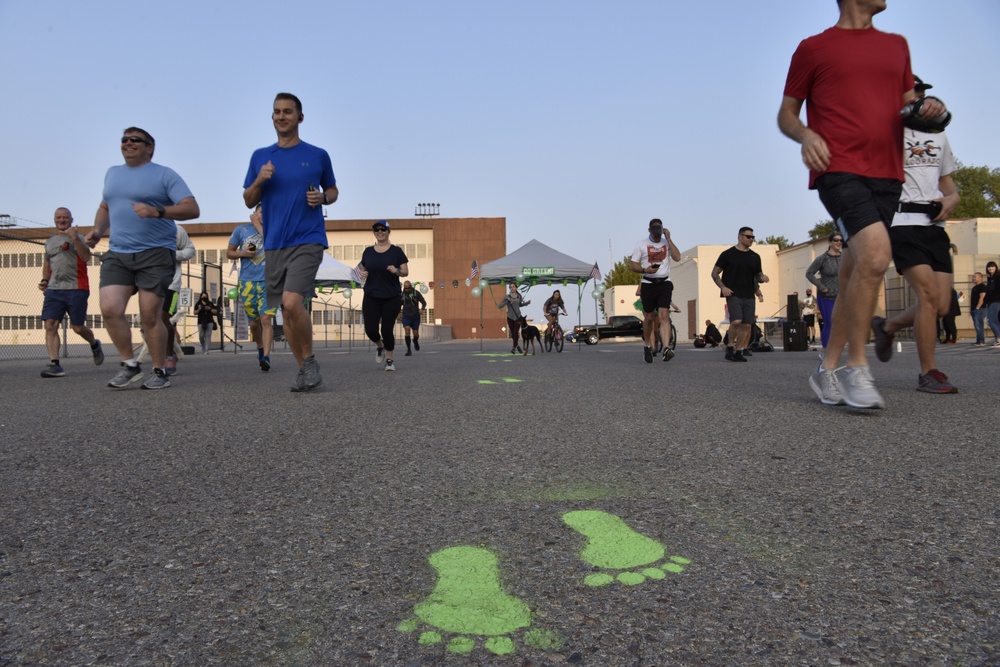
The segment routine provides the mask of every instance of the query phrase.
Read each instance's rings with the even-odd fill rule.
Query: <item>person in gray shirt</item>
[[[822,324],[821,329],[821,342],[824,350],[827,346],[831,330],[833,309],[839,290],[839,276],[841,257],[843,246],[843,236],[838,232],[834,232],[829,237],[829,245],[828,250],[813,261],[805,272],[806,278],[817,287],[817,306],[820,312]]]
[[[509,291],[498,304],[498,309],[507,308],[507,314],[508,328],[511,334],[512,342],[512,347],[511,354],[523,352],[519,345],[519,336],[522,316],[521,307],[526,306],[530,304],[530,300],[524,300],[522,296],[518,291],[515,283],[509,284]]]

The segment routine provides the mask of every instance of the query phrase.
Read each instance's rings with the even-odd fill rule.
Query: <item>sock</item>
[[[405,341],[408,352],[409,351],[411,347],[411,337],[409,336],[405,336]]]
[[[123,360],[123,362],[126,366],[133,367],[133,368],[138,366],[138,361],[134,358],[126,360]]]
[[[258,347],[260,348],[257,348],[258,358],[259,361],[263,359],[264,357],[264,351],[262,347]]]

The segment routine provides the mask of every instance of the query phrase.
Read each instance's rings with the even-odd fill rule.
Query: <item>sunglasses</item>
[[[842,243],[844,239],[840,238],[835,238],[831,240],[833,241],[831,242],[838,243]]]
[[[382,232],[386,232],[389,230],[385,227],[375,227],[373,231],[377,233]]]
[[[753,235],[744,234],[743,236],[746,238],[753,240],[755,240],[755,236]]]
[[[140,143],[144,144],[149,145],[149,142],[144,139],[140,137],[134,136],[125,136],[121,138],[121,144],[132,143]]]

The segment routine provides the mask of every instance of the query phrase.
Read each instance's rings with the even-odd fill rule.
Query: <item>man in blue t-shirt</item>
[[[171,386],[166,373],[167,331],[162,320],[162,306],[174,278],[176,246],[176,221],[196,219],[200,214],[200,209],[189,188],[175,171],[151,162],[156,143],[148,132],[131,126],[123,132],[121,150],[126,164],[112,166],[106,174],[102,201],[96,214],[94,228],[86,237],[87,245],[93,249],[109,229],[109,251],[103,254],[100,275],[100,303],[106,329],[122,360],[120,371],[108,384],[114,388],[125,388],[142,379],[142,372],[134,353],[130,325],[125,316],[126,307],[132,295],[137,292],[141,323],[154,371],[142,385],[144,389],[158,389]]]
[[[261,204],[266,258],[266,299],[273,306],[281,305],[286,337],[299,367],[299,372],[291,388],[293,392],[309,391],[323,383],[312,349],[312,325],[304,302],[314,295],[315,276],[323,257],[327,242],[322,206],[336,201],[339,193],[328,152],[300,140],[299,125],[304,119],[300,99],[289,93],[279,93],[274,100],[272,118],[278,141],[274,144],[253,152],[244,184],[244,201],[249,209]]]
[[[250,216],[251,223],[241,225],[234,230],[229,240],[226,255],[229,260],[240,259],[239,283],[238,290],[249,321],[249,328],[252,339],[257,343],[259,369],[266,372],[270,370],[270,361],[269,356],[273,340],[272,319],[276,311],[274,307],[268,309],[265,287],[265,245],[263,234],[261,208],[259,204]]]

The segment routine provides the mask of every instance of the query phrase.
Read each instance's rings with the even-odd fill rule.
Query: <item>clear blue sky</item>
[[[364,2],[285,2],[0,0],[5,128],[0,137],[0,212],[49,226],[56,206],[69,206],[80,226],[92,225],[107,167],[120,162],[119,133],[129,124],[144,127],[158,140],[155,160],[178,171],[196,194],[204,222],[243,221],[242,184],[251,151],[276,140],[269,116],[274,93],[289,90],[304,100],[303,139],[330,151],[341,191],[340,201],[326,210],[330,218],[410,217],[419,202],[439,202],[444,216],[505,216],[509,251],[534,238],[603,269],[630,251],[651,217],[663,218],[681,249],[701,243],[732,243],[739,224],[754,226],[759,238],[774,234],[800,243],[814,224],[827,216],[808,184],[796,145],[779,134],[775,120],[790,56],[800,40],[836,23],[836,0],[568,2],[564,1],[373,0]],[[996,0],[889,0],[889,10],[876,17],[876,27],[907,36],[916,73],[932,84],[956,116],[948,135],[963,164],[1000,166],[1000,41],[1000,3]]]

